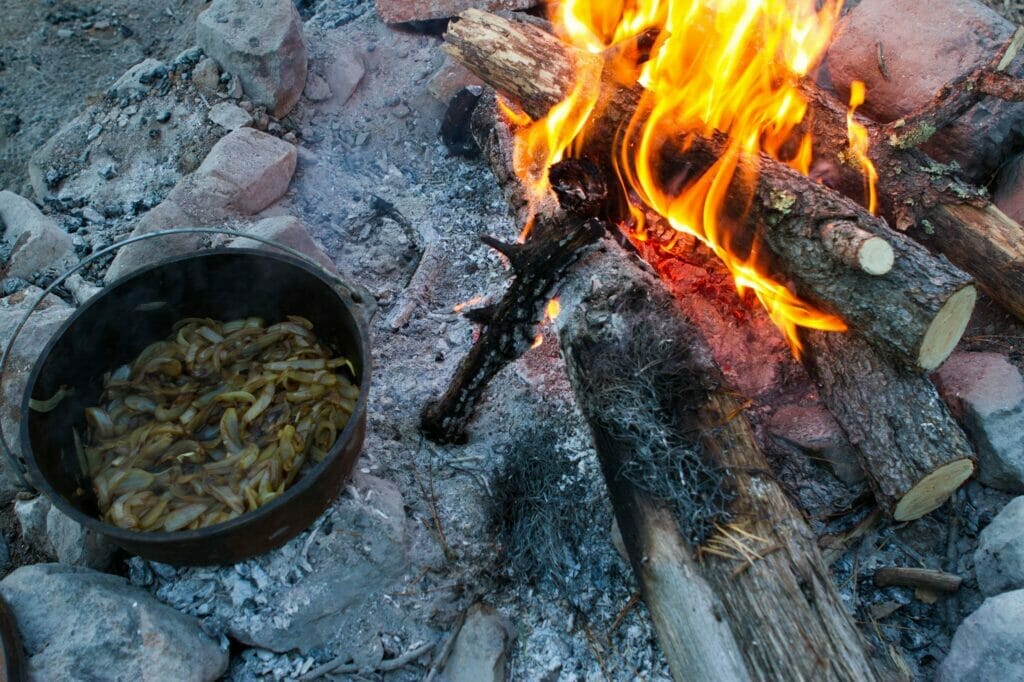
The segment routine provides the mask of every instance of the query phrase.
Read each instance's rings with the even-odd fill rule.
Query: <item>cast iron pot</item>
[[[371,372],[368,333],[355,296],[332,280],[321,269],[301,260],[257,249],[214,249],[171,259],[130,274],[110,285],[74,313],[47,345],[29,378],[22,407],[21,446],[32,482],[71,518],[140,557],[171,564],[202,565],[234,563],[278,547],[309,526],[337,497],[354,465],[363,443]],[[103,374],[131,361],[148,345],[169,335],[175,322],[187,317],[207,317],[224,321],[251,316],[263,317],[269,325],[289,315],[300,315],[313,321],[315,334],[334,352],[352,360],[361,392],[350,421],[322,462],[304,471],[286,492],[266,505],[230,521],[200,530],[169,532],[142,532],[122,529],[100,520],[91,484],[81,470],[73,441],[72,426],[85,435],[84,408],[99,404]],[[46,414],[29,409],[29,399],[46,400],[64,384],[75,390]]]

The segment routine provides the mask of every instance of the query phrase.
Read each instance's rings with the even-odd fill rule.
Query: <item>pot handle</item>
[[[17,324],[9,341],[0,353],[0,387],[6,374],[10,355],[20,333],[41,302],[60,285],[82,268],[128,245],[166,236],[189,234],[201,234],[220,235],[253,240],[282,251],[305,262],[316,270],[324,277],[344,290],[356,308],[362,308],[366,302],[364,294],[302,252],[266,238],[240,231],[215,228],[186,227],[159,231],[129,237],[104,248],[81,261],[63,273],[47,286],[39,297],[29,308]],[[26,463],[10,446],[3,431],[3,419],[0,417],[0,446],[9,469],[17,476],[17,486],[23,490],[36,491],[35,486],[30,482]]]

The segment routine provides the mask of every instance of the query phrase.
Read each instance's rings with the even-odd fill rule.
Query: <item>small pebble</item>
[[[167,123],[171,118],[171,111],[164,110],[157,114],[156,119],[157,123]]]

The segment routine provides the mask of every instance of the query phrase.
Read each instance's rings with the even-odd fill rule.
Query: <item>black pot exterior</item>
[[[133,554],[160,562],[183,565],[231,564],[280,546],[309,526],[338,496],[354,466],[364,440],[371,372],[368,330],[352,295],[317,267],[293,257],[252,249],[218,249],[177,257],[138,271],[108,286],[75,313],[48,344],[31,374],[22,407],[21,445],[33,484],[46,493],[62,512]],[[71,431],[85,435],[84,408],[99,403],[104,373],[130,361],[146,346],[169,335],[175,322],[191,316],[227,320],[253,316],[264,318],[269,325],[290,315],[299,315],[312,320],[317,337],[335,352],[352,360],[361,391],[352,418],[323,462],[305,470],[284,494],[264,506],[225,523],[200,530],[172,532],[136,532],[101,522],[90,482],[81,471]],[[28,399],[46,400],[64,385],[75,389],[51,413],[30,411]]]

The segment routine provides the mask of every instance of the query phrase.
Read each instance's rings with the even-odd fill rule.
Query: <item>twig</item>
[[[882,519],[882,512],[877,507],[856,526],[846,532],[822,537],[818,542],[827,566],[836,562],[845,552],[849,544],[867,534]]]
[[[344,655],[326,663],[312,670],[299,679],[303,681],[318,679],[330,674],[348,674],[360,672],[362,668],[357,664],[348,664],[344,663],[350,656]],[[373,670],[377,672],[390,672],[401,668],[429,652],[435,646],[436,642],[430,642],[411,649],[398,657],[382,661]]]
[[[467,612],[463,611],[456,620],[451,629],[447,639],[442,647],[435,657],[423,682],[433,682],[439,674],[450,656],[458,636],[464,624]]]
[[[934,592],[953,593],[957,591],[962,583],[962,578],[956,575],[931,569],[908,567],[883,567],[876,571],[874,577],[875,584],[880,587],[896,586],[930,590]]]
[[[453,561],[455,557],[448,544],[436,506],[436,497],[433,484],[432,465],[430,469],[429,488],[429,493],[420,476],[419,467],[414,464],[414,475],[421,492],[426,502],[434,524],[435,536],[442,550],[445,557],[448,561]]]
[[[611,639],[611,635],[616,631],[626,617],[639,602],[642,597],[641,592],[635,592],[621,609],[613,623],[609,629],[606,639]]]
[[[386,322],[387,326],[393,331],[397,331],[406,325],[418,308],[424,304],[439,278],[445,264],[445,251],[440,241],[432,241],[425,246],[416,270],[403,293],[399,302],[394,308]]]

